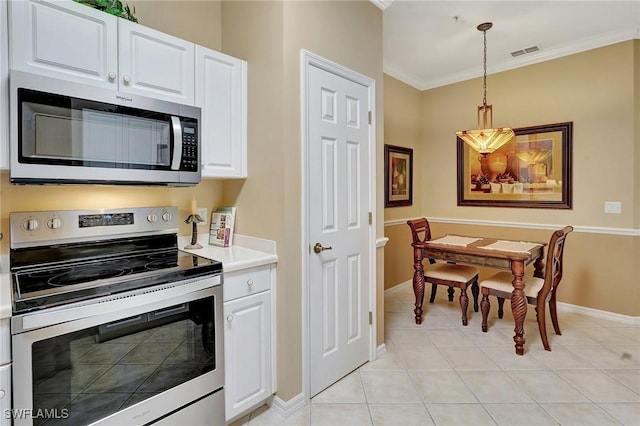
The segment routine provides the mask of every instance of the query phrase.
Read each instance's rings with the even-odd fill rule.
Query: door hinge
[[[373,315],[371,311],[369,311],[369,324],[372,325],[373,319]]]
[[[372,212],[368,212],[368,219],[369,225],[372,225]]]
[[[368,124],[372,124],[372,111],[368,111]]]

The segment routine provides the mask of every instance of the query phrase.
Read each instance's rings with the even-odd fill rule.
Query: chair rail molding
[[[429,221],[433,223],[446,223],[466,225],[485,226],[515,228],[540,229],[543,230],[556,230],[567,224],[546,224],[522,222],[489,221],[485,220],[454,219],[450,218],[433,218],[429,217]],[[574,227],[574,232],[583,233],[602,234],[626,236],[640,237],[640,229],[628,228],[618,228],[600,227],[571,225]],[[385,227],[389,226],[406,225],[407,221],[418,219],[416,218],[396,219],[383,222]]]

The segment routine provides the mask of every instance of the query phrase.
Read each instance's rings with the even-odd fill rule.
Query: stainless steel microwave
[[[10,73],[10,182],[18,184],[104,184],[193,186],[200,182],[200,125],[201,113],[200,108],[91,86],[13,70]]]

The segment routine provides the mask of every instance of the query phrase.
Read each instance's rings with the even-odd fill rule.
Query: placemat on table
[[[465,237],[450,235],[445,236],[435,240],[431,240],[430,243],[450,245],[457,246],[466,246],[481,239],[482,238]]]
[[[522,253],[525,253],[532,249],[542,245],[538,243],[523,242],[509,241],[499,240],[495,242],[486,246],[479,247],[479,248],[493,250],[506,251]]]

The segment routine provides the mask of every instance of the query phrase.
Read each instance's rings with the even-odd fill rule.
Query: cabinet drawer
[[[261,292],[270,289],[270,266],[262,266],[233,272],[224,274],[223,295],[223,300],[227,301]]]

